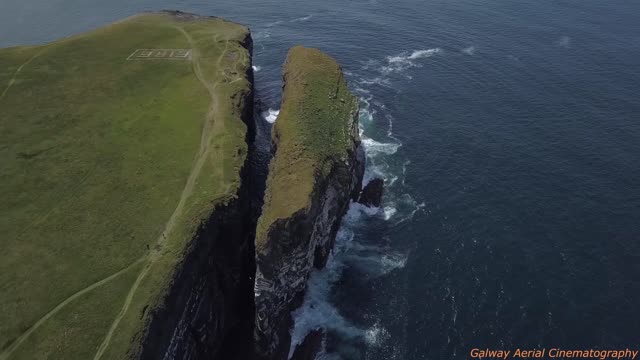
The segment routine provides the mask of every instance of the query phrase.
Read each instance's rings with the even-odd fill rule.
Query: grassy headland
[[[161,13],[140,15],[87,33],[40,46],[0,49],[0,210],[0,232],[4,250],[0,255],[0,359],[123,359],[135,353],[150,310],[160,302],[200,222],[209,216],[214,207],[233,199],[240,185],[240,170],[247,154],[246,125],[241,121],[242,95],[252,87],[245,75],[251,64],[250,53],[242,46],[248,35],[248,28],[216,18],[199,18]],[[174,59],[158,58],[145,59],[129,58],[138,49],[190,49],[190,56]]]

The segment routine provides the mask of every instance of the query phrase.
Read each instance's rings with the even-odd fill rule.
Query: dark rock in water
[[[324,330],[320,329],[316,329],[305,336],[305,338],[301,344],[297,345],[293,354],[290,360],[315,360],[317,355],[322,349],[322,343],[324,339],[325,335]]]
[[[358,202],[369,207],[380,207],[384,189],[384,180],[380,178],[374,178],[367,183],[359,197]]]

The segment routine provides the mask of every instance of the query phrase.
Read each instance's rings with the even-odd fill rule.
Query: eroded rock
[[[363,189],[359,197],[358,202],[369,207],[380,207],[384,190],[384,180],[380,178],[375,178],[370,180]]]

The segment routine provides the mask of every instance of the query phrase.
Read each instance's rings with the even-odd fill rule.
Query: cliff
[[[254,335],[258,356],[270,359],[284,359],[289,351],[291,318],[290,311],[300,305],[312,267],[323,268],[333,245],[340,222],[347,209],[350,199],[355,199],[360,190],[364,166],[364,157],[358,133],[358,101],[349,91],[341,69],[334,59],[316,49],[296,47],[290,50],[284,68],[283,98],[280,113],[273,130],[274,157],[271,161],[263,209],[256,228],[256,276],[254,289],[256,312]]]
[[[252,315],[253,233],[255,220],[250,213],[244,177],[251,177],[246,166],[249,150],[252,97],[251,38],[246,27],[220,19],[173,12],[142,14],[89,32],[39,46],[0,49],[0,109],[0,171],[3,175],[0,231],[6,251],[0,257],[0,359],[88,359],[165,358],[230,358],[224,345],[250,342]]]
[[[167,294],[161,305],[154,309],[150,315],[150,320],[143,337],[138,358],[151,360],[162,359],[180,360],[201,359],[245,360],[251,356],[251,330],[253,326],[253,277],[255,272],[254,259],[254,239],[257,216],[252,200],[255,196],[253,187],[254,169],[251,163],[255,152],[253,145],[256,130],[253,118],[253,72],[249,62],[238,68],[243,78],[249,82],[249,87],[231,94],[230,100],[236,116],[235,121],[241,120],[247,127],[245,141],[249,146],[249,152],[240,171],[240,186],[231,201],[214,205],[209,218],[201,223],[173,278]],[[250,61],[252,53],[252,40],[248,30],[244,36],[236,39],[238,50],[243,51]],[[208,18],[179,12],[170,12],[173,16],[191,21]]]

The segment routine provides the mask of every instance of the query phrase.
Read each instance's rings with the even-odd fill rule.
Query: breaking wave
[[[342,314],[339,305],[332,302],[331,295],[347,270],[366,274],[363,279],[382,277],[405,267],[411,253],[380,244],[379,238],[374,238],[366,230],[370,221],[393,226],[413,218],[414,214],[424,209],[425,203],[416,201],[405,189],[404,182],[410,162],[399,154],[402,144],[393,134],[393,117],[383,102],[378,101],[374,95],[377,91],[389,92],[396,79],[391,76],[413,67],[419,67],[422,60],[443,53],[440,48],[411,51],[388,57],[381,61],[367,61],[360,70],[346,72],[355,93],[360,98],[360,134],[367,161],[363,183],[375,177],[383,178],[385,185],[385,193],[381,208],[371,208],[352,202],[338,232],[335,246],[325,268],[311,274],[302,306],[292,313],[294,320],[290,356],[309,332],[322,328],[348,343],[361,342],[370,347],[379,347],[390,337],[388,331],[377,322],[370,326],[358,325]],[[323,350],[316,358],[326,360],[340,360],[340,355]],[[265,120],[270,114],[274,122],[278,112],[270,108]],[[382,88],[371,88],[378,84]]]
[[[259,72],[261,69],[261,67],[259,66],[253,65],[252,68],[254,72]]]
[[[403,52],[397,55],[387,57],[387,64],[381,68],[383,74],[386,74],[402,72],[410,68],[423,66],[418,60],[429,58],[433,56],[442,54],[443,50],[440,48],[431,48],[433,49],[420,50],[416,50],[412,52]]]
[[[280,111],[269,108],[267,111],[262,112],[262,117],[268,122],[272,124],[276,121]]]
[[[401,144],[397,143],[385,143],[379,142],[369,138],[363,137],[362,142],[365,148],[365,152],[370,156],[374,156],[383,153],[381,154],[391,155],[396,153]]]
[[[407,254],[393,253],[380,255],[385,249],[368,246],[356,237],[363,218],[372,216],[371,209],[356,203],[352,203],[337,234],[335,247],[324,269],[312,273],[308,282],[303,305],[292,313],[295,324],[291,333],[292,339],[289,358],[295,349],[311,331],[322,328],[348,340],[358,340],[363,341],[370,345],[375,345],[378,331],[387,331],[377,326],[370,328],[360,328],[341,315],[338,308],[330,301],[331,292],[334,286],[341,278],[346,267],[369,274],[371,276],[381,276],[405,266],[407,258]]]

